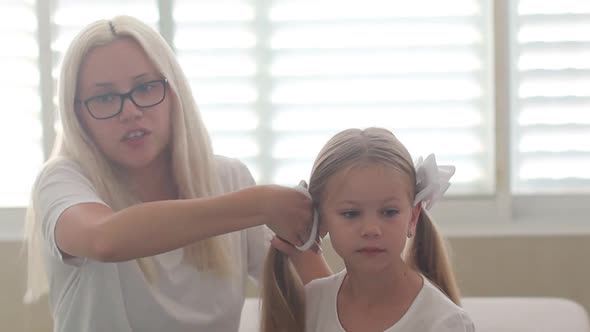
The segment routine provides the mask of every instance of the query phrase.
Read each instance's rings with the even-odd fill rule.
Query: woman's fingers
[[[292,188],[271,185],[266,187],[268,189],[265,201],[266,210],[265,212],[268,221],[267,225],[274,231],[277,236],[293,245],[298,246],[303,245],[309,236],[309,229],[313,219],[313,212],[311,200],[303,194]]]
[[[271,241],[271,246],[288,256],[291,256],[297,253],[298,251],[293,245],[277,236],[274,236],[272,240]]]

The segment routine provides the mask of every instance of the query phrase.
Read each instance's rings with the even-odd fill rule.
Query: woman
[[[130,17],[120,16],[110,21],[102,20],[88,25],[72,42],[64,58],[59,84],[59,105],[63,134],[54,154],[40,173],[33,189],[32,202],[28,212],[26,232],[29,261],[27,301],[32,301],[48,290],[55,331],[237,331],[248,276],[258,279],[272,232],[298,246],[307,235],[312,212],[310,200],[295,190],[278,186],[256,186],[247,168],[236,160],[213,155],[208,135],[201,120],[187,81],[171,50],[161,36],[147,25]],[[329,273],[321,255],[309,255],[309,260],[297,267],[304,282]]]

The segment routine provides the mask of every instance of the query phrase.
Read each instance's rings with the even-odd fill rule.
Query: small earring
[[[412,232],[410,231],[408,231],[407,237],[410,238],[414,237],[413,236]]]

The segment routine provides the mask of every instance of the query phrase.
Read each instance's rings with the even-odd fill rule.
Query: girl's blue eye
[[[384,216],[389,217],[393,217],[400,213],[399,212],[399,211],[395,209],[386,209],[382,212]]]
[[[345,211],[340,214],[346,218],[352,218],[356,217],[360,215],[360,212],[358,211],[353,210],[349,211]]]

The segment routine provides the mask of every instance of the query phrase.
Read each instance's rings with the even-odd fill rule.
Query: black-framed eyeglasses
[[[122,94],[114,93],[109,93],[91,97],[82,102],[93,118],[101,120],[111,118],[121,113],[123,109],[123,104],[128,97],[133,104],[139,108],[147,108],[155,106],[161,103],[166,98],[166,93],[167,79],[155,80],[143,83],[135,87],[127,93]]]

